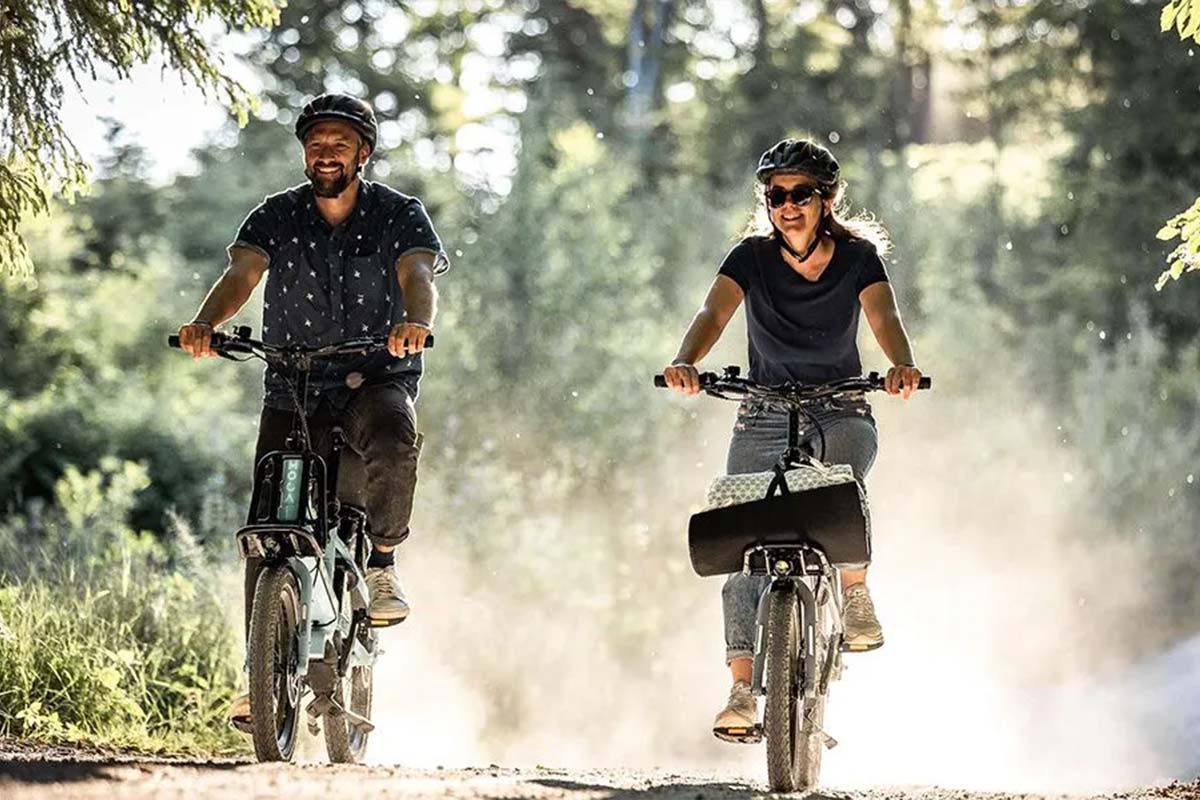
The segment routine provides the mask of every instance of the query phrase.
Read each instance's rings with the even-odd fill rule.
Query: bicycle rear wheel
[[[327,754],[332,763],[360,764],[365,757],[370,733],[359,725],[353,725],[345,714],[326,713],[323,726]],[[371,715],[373,688],[373,658],[370,664],[352,666],[345,677],[338,681],[335,699],[340,706],[358,716],[369,720]],[[354,575],[346,566],[338,565],[335,575],[335,585],[340,587],[341,597],[339,614],[347,621],[352,620],[356,615],[365,616],[365,609],[350,589]],[[357,642],[373,652],[376,646],[377,632],[364,625],[355,626]],[[361,554],[363,546],[370,547],[363,538],[352,542],[355,552]],[[352,648],[356,642],[346,641],[342,646]],[[358,536],[362,536],[360,527]]]
[[[324,731],[327,752],[331,763],[361,763],[366,753],[369,735],[359,727],[352,725],[344,715],[327,714],[324,719]],[[355,714],[370,720],[373,689],[372,667],[368,666],[355,666],[341,683],[339,702]]]
[[[297,636],[300,614],[299,593],[295,577],[288,567],[273,566],[262,569],[255,588],[249,636],[249,681],[253,742],[258,761],[290,761],[295,751],[300,714],[299,708],[302,691],[298,670]]]

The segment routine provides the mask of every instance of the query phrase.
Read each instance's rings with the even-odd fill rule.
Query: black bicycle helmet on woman
[[[824,187],[833,187],[837,185],[840,174],[840,166],[830,151],[820,144],[811,140],[787,138],[782,140],[764,152],[760,158],[756,173],[758,181],[765,184],[769,182],[772,174],[779,173],[803,174],[811,177]]]
[[[318,95],[304,107],[296,121],[295,132],[298,139],[303,142],[309,131],[320,122],[331,121],[340,121],[350,123],[374,152],[378,134],[378,127],[374,111],[369,103],[349,95],[336,93]]]

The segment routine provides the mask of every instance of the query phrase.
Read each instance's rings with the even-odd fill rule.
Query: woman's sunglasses
[[[815,197],[824,195],[818,187],[800,185],[788,190],[778,186],[771,187],[765,194],[766,200],[771,208],[781,208],[789,199],[799,207],[805,206]]]

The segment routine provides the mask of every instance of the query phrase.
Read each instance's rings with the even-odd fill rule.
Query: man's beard
[[[348,187],[350,183],[357,175],[357,168],[352,175],[343,168],[336,178],[328,178],[318,175],[314,169],[306,168],[305,173],[310,182],[317,197],[330,198],[337,197]]]

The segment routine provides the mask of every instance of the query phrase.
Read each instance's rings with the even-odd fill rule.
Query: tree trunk
[[[661,108],[660,80],[666,33],[674,8],[674,0],[636,0],[630,19],[626,72],[623,77],[626,88],[625,107],[627,125],[634,136],[640,138],[653,126],[655,113]]]

